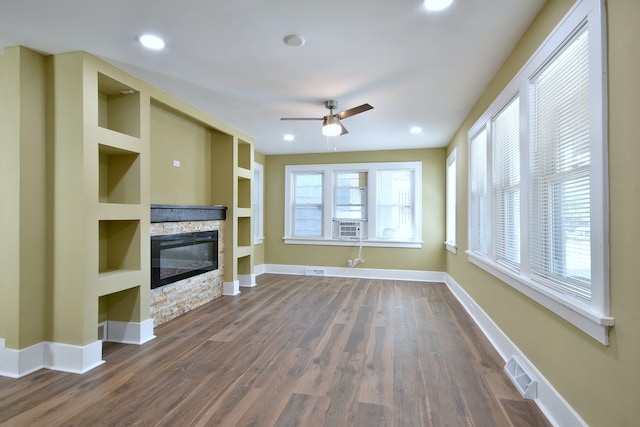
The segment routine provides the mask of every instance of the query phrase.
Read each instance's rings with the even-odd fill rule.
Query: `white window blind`
[[[470,154],[469,158],[470,176],[470,249],[475,252],[482,254],[487,254],[488,235],[487,226],[488,215],[487,194],[487,130],[485,128],[470,140]]]
[[[608,343],[608,332],[615,320],[609,316],[609,272],[608,221],[606,51],[603,3],[597,0],[580,0],[479,119],[469,131],[469,261],[536,301],[604,344]],[[488,215],[483,202],[485,187],[489,198]],[[482,187],[487,178],[490,186]]]
[[[493,204],[495,259],[511,268],[518,269],[520,264],[520,150],[519,145],[520,141],[519,132],[520,121],[519,104],[520,98],[516,97],[502,110],[493,118],[491,126],[493,170],[492,168],[493,191]]]
[[[589,102],[589,67],[588,32],[586,26],[531,80],[531,195],[531,270],[532,278],[546,285],[586,301],[591,301],[591,232]]]

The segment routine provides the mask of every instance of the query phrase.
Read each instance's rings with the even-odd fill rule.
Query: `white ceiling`
[[[185,0],[0,0],[0,48],[18,44],[51,54],[80,50],[93,54],[255,138],[255,149],[266,154],[372,150],[445,146],[544,3],[544,0],[457,0],[445,12],[427,13],[419,0]],[[279,121],[280,117],[323,117],[327,112],[322,101],[337,99],[340,111],[368,102],[375,109],[343,120],[349,134],[328,139],[321,134],[321,121]],[[135,39],[143,31],[162,35],[168,46],[162,51],[147,51]],[[284,36],[299,33],[307,42],[297,49],[283,44]],[[408,133],[411,126],[423,127],[423,133],[416,135]],[[297,137],[290,143],[282,140],[285,132]]]

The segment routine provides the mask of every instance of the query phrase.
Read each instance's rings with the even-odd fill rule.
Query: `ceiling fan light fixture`
[[[328,136],[336,136],[340,135],[342,131],[342,127],[339,122],[339,120],[335,116],[331,115],[324,118],[323,123],[322,131],[323,135]]]
[[[433,12],[440,11],[445,9],[449,7],[453,2],[453,0],[423,0],[423,7],[427,10]]]

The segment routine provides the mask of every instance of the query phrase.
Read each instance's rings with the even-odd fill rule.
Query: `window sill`
[[[445,241],[444,243],[447,250],[452,253],[455,254],[457,254],[457,245],[454,243]]]
[[[285,244],[314,245],[341,246],[354,246],[360,244],[360,240],[356,239],[352,240],[338,239],[308,238],[300,238],[284,237],[283,239]],[[362,240],[362,247],[380,247],[403,248],[422,248],[422,241],[402,241],[396,240],[392,241],[388,240]]]
[[[608,328],[614,325],[614,318],[603,315],[592,308],[580,302],[553,291],[523,277],[517,276],[512,272],[472,252],[466,251],[470,262],[491,274],[515,289],[519,291],[570,323],[604,345],[608,345]]]

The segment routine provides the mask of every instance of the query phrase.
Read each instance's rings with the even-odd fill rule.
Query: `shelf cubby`
[[[99,274],[103,275],[119,271],[134,270],[141,270],[141,234],[140,220],[103,220],[99,222]]]
[[[98,73],[98,126],[138,138],[140,137],[140,95],[139,91],[135,89],[101,73]]]
[[[252,182],[251,180],[239,177],[238,182],[237,193],[238,191],[237,206],[239,208],[251,208],[252,206],[251,189],[252,191]]]
[[[140,154],[116,148],[101,144],[99,144],[99,203],[140,204]]]
[[[240,139],[238,141],[238,159],[237,166],[250,171],[252,168],[252,145]]]
[[[238,217],[237,222],[237,238],[238,246],[251,246],[252,242],[251,223],[251,217]]]

